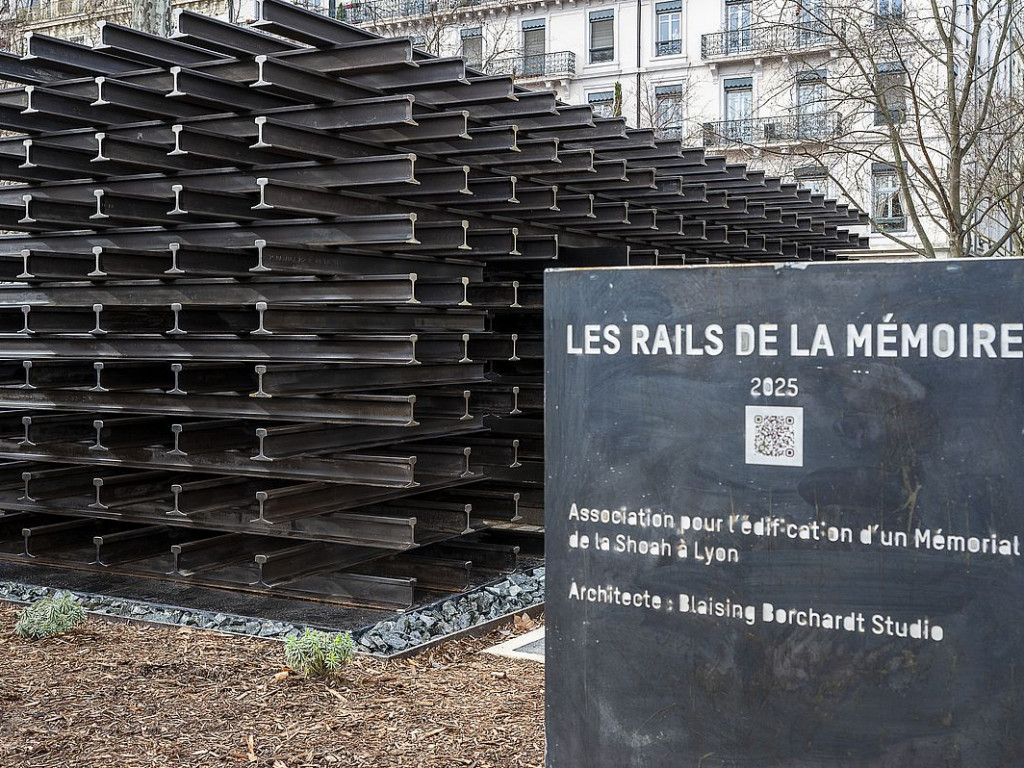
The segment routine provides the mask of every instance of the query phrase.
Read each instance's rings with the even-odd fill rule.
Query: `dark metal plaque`
[[[552,271],[546,276],[547,560],[547,733],[549,768],[1018,768],[1024,765],[1024,597],[1021,556],[1024,522],[1024,261],[818,264],[803,268],[763,266]]]

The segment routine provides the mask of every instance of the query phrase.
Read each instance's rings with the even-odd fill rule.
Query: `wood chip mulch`
[[[508,637],[497,632],[485,638],[449,642],[412,659],[388,662],[357,656],[343,681],[330,684],[283,673],[283,644],[193,630],[131,626],[92,620],[68,635],[29,643],[12,632],[18,609],[0,604],[0,766],[75,767],[209,766],[383,768],[541,768],[544,754],[543,665],[482,654],[481,650]],[[521,632],[533,622],[516,622]]]

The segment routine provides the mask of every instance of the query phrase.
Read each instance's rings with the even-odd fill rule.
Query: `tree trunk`
[[[163,37],[169,36],[171,32],[171,5],[170,0],[132,0],[131,26],[141,31]]]

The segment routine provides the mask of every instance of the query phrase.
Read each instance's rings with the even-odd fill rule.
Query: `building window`
[[[901,232],[907,229],[907,220],[903,205],[901,189],[895,166],[878,163],[872,165],[872,217],[873,231],[880,232]]]
[[[725,22],[726,32],[726,53],[732,53],[747,52],[751,47],[751,37],[752,5],[750,0],[726,0],[725,10],[726,14]]]
[[[799,140],[819,140],[830,137],[830,123],[827,107],[826,72],[821,69],[798,73],[796,91],[797,114],[795,138]]]
[[[815,195],[822,195],[826,197],[831,197],[831,187],[829,181],[828,174],[825,168],[821,166],[806,166],[808,167],[797,168],[794,173],[795,178],[798,188],[808,190]]]
[[[878,100],[875,106],[874,125],[883,125],[889,122],[898,123],[902,122],[906,116],[906,92],[907,86],[906,77],[907,73],[901,64],[883,64],[878,67],[877,95]]]
[[[876,0],[876,7],[877,19],[884,21],[903,19],[903,0]]]
[[[750,143],[752,136],[752,78],[748,77],[727,79],[723,81],[724,102],[722,130],[722,137],[729,141],[746,143]]]
[[[682,84],[655,86],[655,95],[656,105],[654,126],[659,138],[681,138],[684,108]]]
[[[589,16],[590,36],[590,63],[596,63],[609,62],[614,60],[614,11],[610,10],[592,11]]]
[[[593,109],[594,116],[605,118],[613,117],[614,101],[614,91],[601,91],[588,94],[588,102]]]
[[[544,19],[526,20],[522,25],[523,59],[522,71],[524,75],[543,75],[545,71],[546,43],[546,23]]]
[[[467,66],[475,68],[481,68],[483,61],[483,40],[481,27],[461,29],[461,56],[466,59]]]
[[[673,55],[682,53],[681,20],[682,0],[672,0],[657,3],[655,8],[656,12],[657,34],[655,56]]]
[[[797,36],[798,44],[802,46],[813,46],[821,43],[824,37],[825,27],[825,10],[823,0],[801,0],[799,10],[799,23],[797,29]]]

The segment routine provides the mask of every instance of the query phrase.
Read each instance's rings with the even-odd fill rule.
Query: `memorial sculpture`
[[[825,260],[865,242],[849,229],[867,221],[860,211],[610,118],[468,68],[463,60],[428,56],[406,39],[385,39],[278,0],[264,0],[253,29],[182,11],[172,40],[105,23],[96,47],[30,34],[25,57],[0,56],[0,77],[24,84],[0,94],[0,179],[0,226],[14,233],[0,239],[0,383],[0,555],[21,562],[46,563],[362,605],[406,608],[427,590],[463,590],[473,577],[466,564],[487,571],[514,567],[516,545],[479,536],[493,522],[543,524],[541,273],[549,265],[646,264],[702,260]]]

